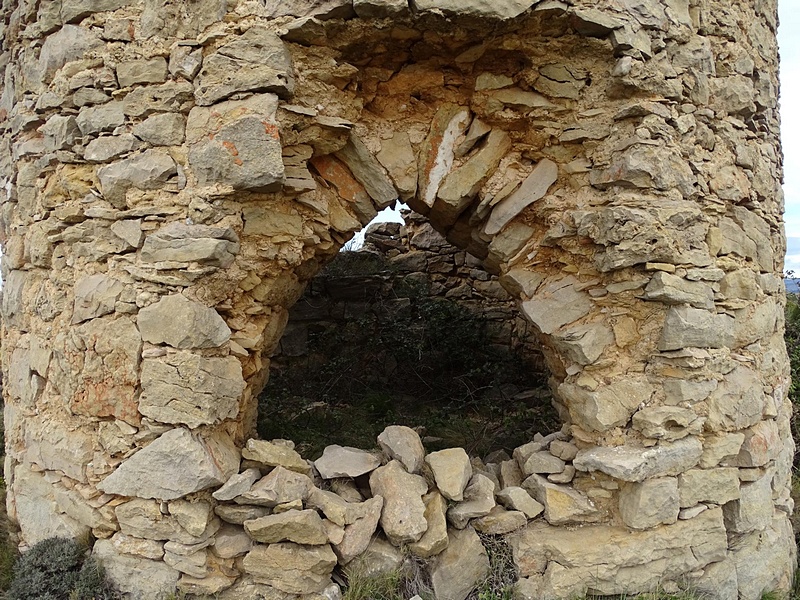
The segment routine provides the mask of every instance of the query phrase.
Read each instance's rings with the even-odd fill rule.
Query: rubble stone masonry
[[[490,568],[481,535],[507,536],[518,572],[517,598],[541,599],[691,587],[719,600],[757,600],[764,591],[788,589],[795,559],[789,488],[794,445],[790,436],[789,369],[783,340],[782,229],[775,0],[0,0],[0,237],[3,253],[2,339],[8,508],[26,547],[52,535],[94,536],[93,552],[130,599],[160,598],[175,590],[221,599],[335,599],[341,591],[330,577],[337,565],[396,569],[409,553],[425,560],[436,599],[464,600]],[[258,396],[291,308],[306,284],[357,230],[399,197],[453,243],[495,273],[541,341],[565,427],[484,462],[456,448],[426,454],[413,430],[391,426],[376,440],[380,450],[331,447],[312,465],[285,440],[253,440]]]

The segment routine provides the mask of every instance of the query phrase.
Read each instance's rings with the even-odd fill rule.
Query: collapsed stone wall
[[[480,260],[453,246],[422,217],[407,211],[404,215],[406,224],[380,223],[372,225],[366,230],[363,246],[356,255],[345,255],[342,262],[311,280],[297,303],[290,309],[288,322],[280,342],[271,358],[274,367],[301,364],[314,350],[308,334],[318,335],[344,327],[353,320],[372,313],[380,320],[389,319],[399,311],[405,310],[410,302],[439,299],[455,303],[469,313],[477,316],[486,328],[486,338],[489,343],[519,355],[530,367],[546,377],[546,369],[533,326],[518,312],[513,298],[500,283],[497,277],[486,272]]]
[[[716,598],[754,600],[765,590],[789,588],[794,559],[789,482],[794,446],[789,432],[788,367],[782,336],[782,212],[774,1],[657,0],[505,0],[496,2],[435,0],[2,0],[0,105],[3,257],[2,344],[9,513],[27,546],[52,535],[95,535],[94,552],[131,597],[157,597],[174,588],[232,598],[335,597],[331,571],[363,551],[380,524],[379,548],[439,539],[431,564],[437,597],[464,599],[461,573],[485,571],[477,521],[500,516],[510,532],[522,598],[564,598],[586,590],[609,594],[688,584]],[[253,431],[257,398],[291,307],[307,282],[375,212],[399,197],[498,276],[540,336],[565,428],[517,450],[510,459],[472,468],[458,450],[420,461],[414,438],[385,442],[382,458],[354,452],[370,479],[298,459],[287,442],[246,441]]]

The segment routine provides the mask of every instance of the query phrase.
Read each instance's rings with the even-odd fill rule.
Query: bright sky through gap
[[[781,84],[781,97],[780,97],[784,159],[785,224],[787,239],[787,252],[785,269],[800,272],[800,109],[800,32],[800,0],[779,0],[779,12],[780,24],[778,36],[781,60],[780,74]]]

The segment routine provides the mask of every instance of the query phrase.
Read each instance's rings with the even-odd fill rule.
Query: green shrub
[[[14,571],[14,579],[7,593],[7,600],[110,600],[113,596],[110,588],[106,582],[102,569],[88,553],[88,548],[74,540],[65,538],[50,538],[35,545],[17,561]]]

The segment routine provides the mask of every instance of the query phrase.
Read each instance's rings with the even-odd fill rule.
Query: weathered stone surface
[[[315,510],[300,510],[271,515],[244,522],[244,529],[254,541],[267,544],[271,544],[284,541],[294,542],[299,544],[316,545],[328,544],[328,540],[323,527],[322,520]]]
[[[757,373],[748,367],[738,365],[732,372],[728,373],[706,400],[708,407],[708,426],[717,431],[729,431],[742,429],[754,425],[759,422],[764,409],[765,401],[764,392],[760,385],[753,385],[758,379]]]
[[[448,533],[448,545],[436,559],[431,569],[431,581],[436,598],[440,598],[444,600],[464,600],[483,578],[487,576],[490,568],[488,556],[475,530],[470,527],[462,530],[456,530]]]
[[[674,477],[648,479],[642,482],[626,484],[620,491],[619,508],[621,517],[625,525],[634,529],[647,529],[662,525],[669,525],[677,521],[681,505],[678,488],[678,479]]]
[[[53,497],[51,484],[47,482],[42,474],[32,471],[30,464],[21,463],[14,468],[14,486],[13,493],[9,500],[9,505],[14,507],[16,520],[27,543],[34,544],[54,536],[78,538],[90,534],[89,528],[63,512]]]
[[[606,347],[615,341],[613,330],[605,325],[597,323],[588,324],[575,326],[563,329],[554,335],[554,346],[571,360],[582,365],[589,365],[598,360]]]
[[[231,439],[221,433],[214,438],[203,438],[182,428],[175,428],[168,431],[126,460],[110,475],[98,484],[97,488],[107,493],[143,498],[174,499],[198,491],[223,484],[238,469],[239,457]]]
[[[120,87],[128,87],[138,84],[163,83],[167,77],[167,61],[162,57],[155,57],[150,59],[144,60],[123,61],[118,64],[116,68],[117,77]]]
[[[47,151],[52,152],[58,150],[71,148],[76,142],[80,134],[75,117],[69,116],[54,115],[48,119],[46,123],[39,128],[39,132],[43,134],[45,139],[45,147]]]
[[[249,439],[245,447],[242,451],[242,457],[248,460],[257,462],[266,467],[273,467],[280,466],[286,469],[306,474],[310,474],[310,466],[292,447],[285,445],[262,440]]]
[[[86,106],[81,108],[76,118],[77,123],[80,130],[83,135],[92,135],[104,132],[111,132],[118,127],[124,124],[125,120],[125,116],[122,103],[117,102],[111,102],[98,106]]]
[[[681,507],[690,507],[702,502],[707,502],[721,505],[740,498],[738,468],[718,468],[714,469],[690,469],[678,477]]]
[[[349,565],[350,568],[366,577],[375,577],[386,574],[397,572],[404,562],[405,558],[401,550],[395,547],[387,541],[381,536],[376,536],[370,543],[366,551],[353,560]]]
[[[123,587],[131,596],[131,600],[162,600],[175,591],[180,574],[179,572],[160,561],[150,560],[119,553],[110,540],[98,540],[93,547],[93,554],[105,571],[110,582],[119,587]],[[147,573],[146,577],[142,577],[142,573]]]
[[[133,127],[132,132],[136,137],[155,146],[172,146],[182,144],[185,138],[186,118],[182,114],[165,113],[153,115]]]
[[[439,492],[433,491],[423,497],[425,508],[424,516],[427,522],[427,528],[423,536],[416,542],[409,544],[408,548],[415,555],[424,559],[431,558],[446,548],[449,542],[446,516],[447,506],[447,501]]]
[[[115,550],[120,553],[155,560],[160,560],[164,554],[164,544],[161,542],[133,537],[118,531],[110,539]]]
[[[104,197],[116,208],[126,208],[126,198],[127,189],[134,188],[145,190],[149,190],[161,188],[169,178],[177,174],[176,162],[167,154],[156,150],[148,150],[143,153],[99,168],[97,173]]]
[[[333,546],[334,551],[338,557],[340,564],[345,565],[364,552],[369,545],[377,529],[384,503],[382,496],[376,496],[364,502],[362,516],[346,526],[342,540]]]
[[[382,208],[389,205],[398,198],[398,194],[384,169],[379,162],[369,151],[358,137],[352,134],[346,145],[336,153],[336,157],[346,164],[357,181],[361,183],[378,208]]]
[[[727,315],[714,313],[704,310],[682,306],[678,306],[670,309],[667,315],[658,348],[663,351],[678,350],[688,347],[715,348],[730,346],[733,341],[733,319]]]
[[[777,458],[781,444],[781,440],[778,425],[774,420],[765,420],[758,423],[744,432],[745,438],[736,457],[725,461],[726,465],[742,467],[758,467],[767,465],[769,461]]]
[[[773,518],[771,524],[763,531],[740,536],[732,545],[733,560],[736,572],[740,598],[761,598],[762,594],[776,590],[790,590],[794,568],[794,546],[791,526],[784,514]]]
[[[510,537],[515,562],[522,578],[544,575],[539,597],[568,597],[589,591],[606,595],[624,594],[631,589],[655,589],[666,582],[725,558],[727,553],[727,539],[720,509],[712,509],[692,519],[678,522],[661,528],[642,531],[632,531],[626,528],[603,525],[589,525],[572,530],[554,527],[540,522],[532,523],[526,528]]]
[[[306,500],[314,484],[307,475],[291,471],[279,466],[274,469],[267,475],[254,484],[250,490],[235,499],[236,503],[272,507],[297,500]]]
[[[470,122],[470,115],[467,109],[450,104],[440,107],[433,119],[428,135],[421,148],[419,156],[418,197],[422,205],[416,210],[427,210],[433,206],[439,188],[442,182],[451,170],[455,156],[455,147],[458,137],[464,133]]]
[[[420,438],[416,431],[406,426],[393,425],[388,427],[378,436],[377,440],[382,450],[389,458],[400,461],[409,473],[418,473],[422,467],[425,455],[425,451]]]
[[[253,575],[257,581],[265,583],[284,592],[295,594],[310,594],[320,592],[329,584],[331,574],[337,562],[336,556],[329,545],[308,546],[284,542],[265,546],[257,545],[246,555],[242,563],[246,573]]]
[[[691,281],[664,272],[660,272],[655,274],[644,290],[644,299],[655,300],[668,304],[688,304],[696,308],[711,309],[714,305],[714,296],[711,286],[703,282]]]
[[[698,417],[694,411],[676,407],[666,406],[664,407],[648,407],[641,409],[634,414],[632,420],[633,428],[641,432],[645,437],[672,441],[683,438],[690,434],[695,435],[700,433],[704,419]]]
[[[197,302],[191,300],[180,294],[173,294],[163,297],[157,302],[140,310],[137,317],[137,325],[144,341],[154,344],[166,344],[175,348],[183,349],[219,347],[230,339],[231,331],[216,311]]]
[[[220,524],[218,520],[211,521],[208,528],[198,537],[187,532],[178,522],[177,518],[161,510],[163,505],[160,501],[135,498],[116,507],[115,512],[121,531],[127,535],[150,540],[171,540],[183,544],[191,545],[205,543],[217,530]]]
[[[656,388],[646,381],[629,378],[601,386],[594,392],[569,383],[561,384],[558,388],[558,393],[566,403],[574,422],[587,431],[605,431],[609,429],[627,424],[640,404],[648,402]]]
[[[84,150],[83,156],[87,161],[94,162],[106,162],[130,153],[140,147],[141,142],[131,134],[123,134],[116,136],[104,136],[91,141]]]
[[[675,475],[683,472],[696,465],[702,453],[702,444],[695,436],[669,443],[663,443],[651,448],[637,448],[630,446],[608,447],[597,447],[579,451],[572,464],[580,471],[600,471],[624,481],[639,482],[649,478],[665,475]]]
[[[271,509],[261,506],[254,506],[244,505],[244,506],[220,504],[215,507],[215,514],[220,517],[223,521],[236,525],[243,525],[244,521],[255,519],[271,514]]]
[[[214,537],[213,553],[217,556],[224,559],[229,558],[233,558],[244,555],[252,549],[253,543],[250,537],[241,528],[229,525],[223,525]]]
[[[542,477],[534,474],[527,478],[523,483],[523,489],[530,493],[533,498],[544,506],[544,516],[548,523],[555,525],[578,523],[594,520],[598,512],[592,501],[580,492],[568,486],[553,484]]]
[[[166,549],[169,542],[165,545],[164,563],[176,570],[196,578],[200,578],[205,577],[206,573],[207,552],[203,550],[187,555],[173,553]]]
[[[447,517],[456,528],[463,529],[471,519],[487,515],[496,505],[494,497],[495,485],[489,477],[477,472],[471,479],[469,484],[464,491],[464,500],[451,507],[447,512]]]
[[[495,129],[489,135],[484,146],[467,160],[464,164],[452,171],[443,181],[438,191],[436,199],[432,208],[432,213],[438,222],[448,225],[454,223],[463,211],[470,205],[485,182],[492,175],[511,146],[511,140],[507,133],[499,129]]]
[[[710,393],[716,389],[718,382],[714,380],[698,381],[691,381],[680,379],[666,379],[663,383],[663,387],[665,395],[665,404],[672,406],[683,406],[701,401],[707,398]]]
[[[497,493],[497,498],[499,502],[509,509],[522,512],[529,519],[533,519],[544,511],[544,505],[534,499],[523,487],[511,486],[503,489]]]
[[[565,465],[564,461],[554,456],[549,451],[539,451],[531,454],[520,467],[525,476],[537,473],[542,474],[559,473],[563,472]]]
[[[370,473],[369,483],[373,494],[384,498],[384,505],[380,521],[382,529],[391,542],[398,545],[404,543],[418,541],[426,531],[425,506],[421,497],[428,492],[428,485],[421,476],[409,474],[405,471],[400,462],[394,460]]]
[[[484,228],[487,235],[495,235],[513,219],[532,203],[544,197],[553,183],[558,179],[558,168],[556,164],[548,159],[542,159],[520,186],[518,190],[495,206],[487,223]]]
[[[325,448],[322,456],[313,463],[323,479],[328,479],[344,477],[356,477],[371,472],[380,465],[380,459],[373,454],[356,448],[344,447],[336,445],[330,445]]]
[[[740,484],[740,497],[727,503],[723,506],[726,527],[729,531],[737,533],[745,533],[757,530],[762,530],[771,524],[775,510],[772,500],[771,476],[768,474],[753,482]]]
[[[141,254],[142,262],[155,263],[167,261],[184,262],[196,262],[212,266],[229,267],[239,249],[238,238],[232,229],[199,225],[187,225],[176,222],[165,226],[146,237]]]
[[[186,81],[168,81],[164,84],[136,87],[123,98],[123,110],[125,115],[139,118],[162,112],[188,112],[194,103],[194,97],[192,84]]]
[[[95,33],[89,29],[73,25],[64,25],[55,33],[47,37],[41,47],[38,64],[38,71],[43,81],[49,83],[57,71],[70,61],[82,58],[86,53],[102,47],[103,43]]]
[[[707,469],[717,466],[722,463],[727,463],[727,459],[734,459],[737,457],[745,438],[745,434],[737,432],[735,433],[721,433],[705,436],[703,444],[703,453],[698,464],[700,468]]]
[[[527,523],[527,517],[522,511],[510,511],[505,509],[500,506],[496,506],[485,516],[474,520],[472,524],[476,531],[489,535],[505,535],[524,527]]]
[[[432,471],[437,487],[445,498],[459,502],[464,499],[463,493],[472,476],[472,466],[468,456],[462,448],[453,448],[431,453],[425,457],[425,461]]]
[[[185,500],[177,500],[169,503],[169,513],[174,516],[179,525],[191,535],[200,538],[207,529],[212,519],[212,514],[211,507],[206,501],[199,501],[193,502]],[[190,553],[194,552],[198,548],[190,548],[186,552]],[[173,549],[172,551],[181,552]]]
[[[672,147],[636,144],[617,154],[606,169],[591,171],[590,178],[592,185],[602,188],[613,185],[622,187],[645,188],[654,188],[658,190],[678,189],[687,199],[693,193],[696,178],[686,161]]]
[[[75,324],[114,312],[114,306],[124,288],[124,284],[120,281],[102,274],[81,278],[75,285],[75,301],[71,323]]]
[[[141,381],[142,391],[139,400],[139,411],[144,415],[162,423],[182,423],[194,428],[204,424],[213,424],[237,416],[239,409],[239,399],[245,388],[240,362],[232,356],[222,358],[214,357],[208,358],[182,351],[156,359],[143,359],[141,370]]]
[[[229,97],[238,92],[255,91],[275,93],[284,98],[288,98],[294,93],[294,78],[291,57],[282,40],[272,31],[262,26],[253,26],[237,39],[222,46],[216,52],[205,57],[201,70],[196,79],[195,97],[199,106],[207,106]]]
[[[414,195],[417,189],[418,168],[416,156],[407,132],[395,132],[391,138],[382,141],[380,150],[375,156],[388,173],[399,193],[401,199],[407,200]]]
[[[568,276],[561,279],[543,284],[536,291],[535,296],[521,304],[522,311],[544,334],[551,334],[561,327],[575,321],[589,313],[592,308],[592,302],[587,293],[578,290],[579,281],[574,277]]]

